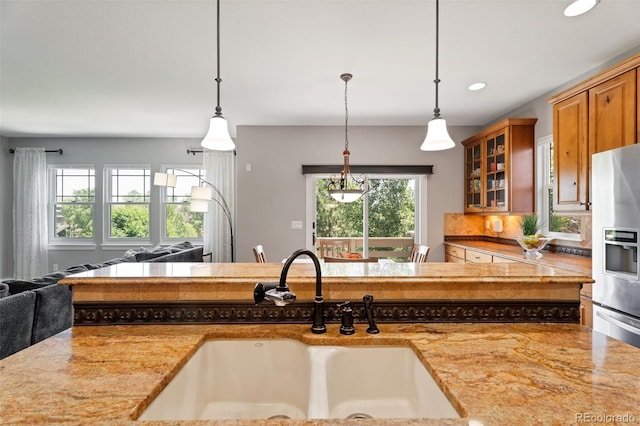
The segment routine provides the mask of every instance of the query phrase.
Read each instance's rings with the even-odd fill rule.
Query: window
[[[132,166],[131,168],[105,167],[105,197],[106,239],[149,239],[150,235],[149,220],[150,190],[150,168],[146,166]]]
[[[71,166],[59,167],[51,168],[50,176],[53,178],[49,185],[53,192],[52,197],[52,214],[48,217],[52,218],[53,224],[52,231],[54,240],[62,241],[66,239],[80,241],[94,238],[95,175],[95,169],[90,166]]]
[[[200,179],[204,179],[204,170],[200,169],[193,169],[185,168],[181,169],[167,168],[166,173],[176,175],[176,187],[163,187],[164,195],[162,198],[163,226],[163,239],[175,239],[194,238],[203,239],[203,228],[204,214],[199,212],[190,212],[190,201],[191,187],[200,185]]]
[[[538,146],[538,157],[539,161],[538,174],[538,185],[539,193],[538,210],[542,219],[542,223],[544,232],[555,238],[573,240],[580,239],[581,234],[582,216],[577,216],[557,214],[553,209],[554,203],[553,144],[552,136],[539,139]]]

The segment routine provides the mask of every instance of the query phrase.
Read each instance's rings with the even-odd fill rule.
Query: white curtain
[[[203,159],[206,179],[220,191],[230,210],[234,237],[235,238],[235,174],[236,167],[235,152],[225,152],[204,150]],[[228,220],[223,210],[214,200],[209,203],[209,210],[204,219],[204,253],[212,252],[211,261],[215,263],[231,262],[231,231]],[[214,189],[214,198],[224,204]]]
[[[47,189],[47,177],[46,156],[44,148],[16,148],[13,167],[13,180],[14,184],[13,199],[13,213],[14,273],[15,277],[28,279],[42,275],[48,272],[48,262]]]

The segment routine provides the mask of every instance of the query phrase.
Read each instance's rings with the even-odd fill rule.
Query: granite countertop
[[[521,247],[516,245],[510,245],[484,241],[464,240],[458,240],[454,241],[446,241],[444,244],[459,247],[465,249],[470,249],[520,262],[536,265],[563,269],[579,273],[588,276],[592,276],[592,265],[591,258],[583,257],[551,252],[547,250],[543,250],[543,257],[539,259],[531,259],[523,257],[523,251]]]
[[[378,335],[366,335],[363,324],[356,324],[356,335],[346,336],[338,334],[339,325],[329,324],[327,334],[317,335],[311,333],[308,325],[207,325],[79,327],[68,330],[0,361],[0,423],[13,424],[138,424],[134,420],[205,340],[213,338],[247,338],[288,337],[313,345],[403,345],[413,348],[463,419],[382,419],[367,421],[371,425],[409,424],[460,425],[554,424],[562,425],[579,423],[588,416],[625,416],[633,422],[640,422],[640,373],[636,367],[640,350],[574,324],[382,324]],[[265,424],[355,424],[347,421],[325,420],[217,421],[222,425]],[[202,424],[194,422],[149,422],[144,424]]]

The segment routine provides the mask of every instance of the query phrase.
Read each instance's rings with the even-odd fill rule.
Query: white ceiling
[[[72,136],[203,137],[216,104],[216,25],[215,0],[0,0],[1,27],[0,100],[0,134],[7,136]],[[346,71],[355,74],[349,85],[349,125],[425,125],[433,115],[435,60],[435,0],[221,0],[221,106],[234,134],[237,125],[344,125],[344,84],[338,76]],[[594,10],[577,18],[565,18],[561,12],[570,0],[441,0],[440,9],[440,109],[450,125],[484,125],[499,116],[640,45],[640,0],[602,0]],[[479,79],[489,84],[483,92],[469,92],[465,87]]]

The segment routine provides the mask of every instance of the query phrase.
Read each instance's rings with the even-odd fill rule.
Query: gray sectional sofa
[[[203,247],[194,247],[189,241],[177,244],[151,249],[141,248],[127,251],[123,256],[101,263],[77,265],[30,280],[14,279],[5,279],[0,282],[0,360],[8,356],[58,333],[72,326],[73,319],[71,290],[68,286],[57,285],[58,281],[68,275],[126,262],[203,262]]]

